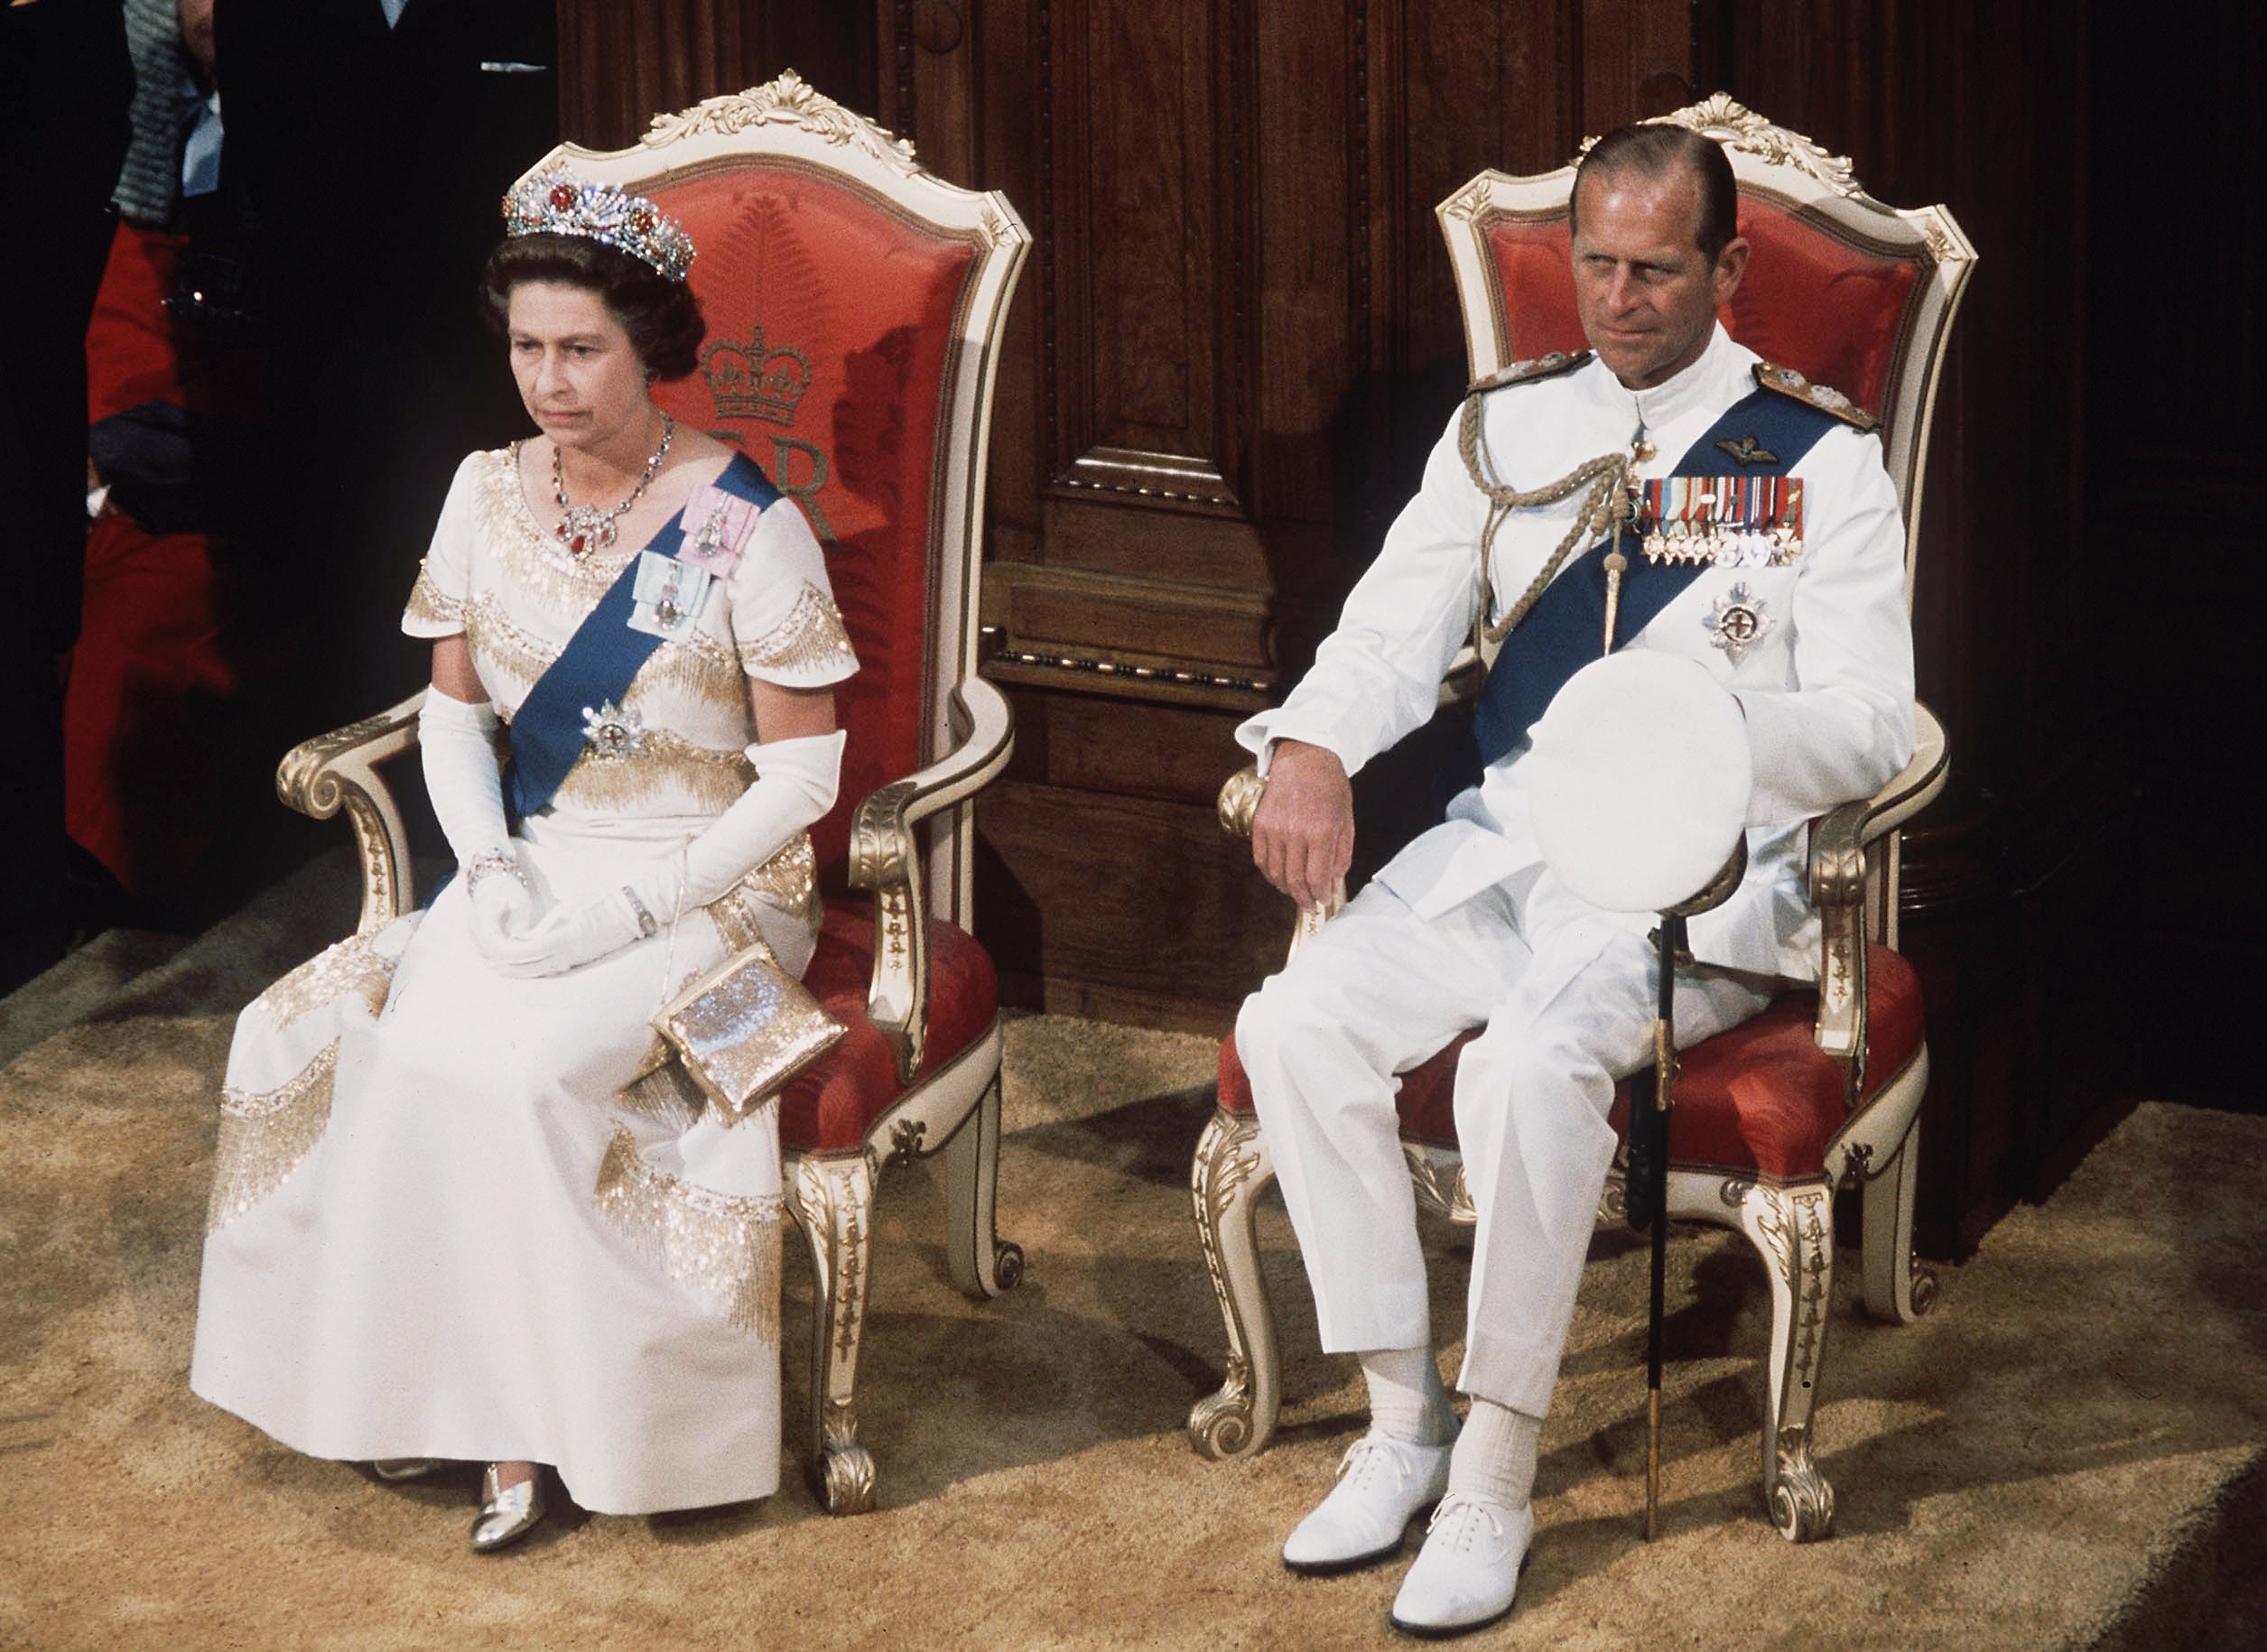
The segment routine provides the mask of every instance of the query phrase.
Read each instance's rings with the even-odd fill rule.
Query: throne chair
[[[1681,1053],[1671,1118],[1668,1215],[1738,1230],[1761,1254],[1772,1306],[1761,1452],[1761,1487],[1773,1525],[1793,1542],[1830,1532],[1835,1492],[1812,1456],[1811,1426],[1834,1285],[1833,1197],[1842,1185],[1863,1184],[1863,1300],[1874,1315],[1906,1323],[1932,1308],[1937,1283],[1913,1258],[1911,1239],[1928,1059],[1918,979],[1898,952],[1900,827],[1943,788],[1947,760],[1944,730],[1923,706],[1911,764],[1875,797],[1845,804],[1812,822],[1808,887],[1825,930],[1818,988],[1789,988],[1757,1018]],[[1879,419],[1886,464],[1904,511],[1909,604],[1931,413],[1952,320],[1976,254],[1943,206],[1894,210],[1865,193],[1846,161],[1719,94],[1665,117],[1723,144],[1739,186],[1739,229],[1756,248],[1747,276],[1722,319],[1732,335],[1767,359],[1842,393]],[[1195,1404],[1186,1427],[1196,1450],[1212,1459],[1254,1454],[1268,1443],[1281,1405],[1280,1357],[1254,1228],[1257,1200],[1275,1173],[1231,1036],[1220,1049],[1218,1104],[1194,1155],[1195,1222],[1230,1344],[1224,1385]],[[1437,208],[1463,310],[1471,376],[1481,379],[1516,361],[1586,348],[1575,307],[1566,213],[1573,164],[1533,177],[1483,171]],[[1474,1220],[1456,1148],[1451,1102],[1456,1058],[1477,1028],[1401,1078],[1397,1102],[1403,1147],[1420,1207],[1458,1223]],[[1222,825],[1247,837],[1262,784],[1248,768],[1222,790]],[[1619,1221],[1626,1207],[1620,1167],[1609,1174],[1599,1220]],[[1458,660],[1447,682],[1471,684],[1477,656]],[[1622,1082],[1612,1122],[1625,1131],[1631,1084]]]
[[[912,145],[823,97],[789,70],[770,83],[655,118],[636,146],[605,153],[565,144],[536,162],[648,197],[683,223],[700,252],[691,278],[709,326],[698,375],[655,392],[675,418],[740,447],[812,519],[861,670],[837,691],[838,713],[848,736],[839,803],[813,831],[824,923],[804,982],[848,1032],[779,1094],[785,1196],[813,1258],[812,1480],[826,1508],[845,1515],[871,1508],[876,1464],[859,1439],[855,1390],[872,1266],[876,1182],[885,1164],[943,1154],[950,1272],[959,1287],[982,1299],[1020,1282],[1022,1252],[995,1235],[1001,1039],[994,966],[971,935],[973,822],[965,801],[1003,769],[1013,747],[1010,711],[999,691],[976,675],[977,587],[989,421],[1002,325],[1030,236],[1004,196],[947,184],[916,162]],[[369,933],[413,905],[413,874],[401,811],[379,766],[414,746],[420,696],[291,751],[277,774],[283,802],[318,819],[345,812],[355,831],[363,882],[359,930]]]

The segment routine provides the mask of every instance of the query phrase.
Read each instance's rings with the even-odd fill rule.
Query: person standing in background
[[[557,141],[556,23],[551,0],[218,0],[213,15],[218,88],[225,114],[221,175],[240,190],[263,237],[274,432],[266,470],[279,488],[262,506],[258,542],[260,627],[296,633],[303,659],[294,700],[302,736],[368,713],[421,686],[426,663],[404,640],[366,624],[411,580],[457,462],[465,451],[500,445],[525,423],[461,280],[488,253],[498,202],[528,160]]]
[[[82,934],[122,922],[162,929],[196,928],[244,893],[211,867],[216,841],[233,846],[243,835],[220,830],[243,796],[258,796],[277,736],[240,727],[246,670],[268,651],[233,620],[229,588],[246,583],[238,529],[266,485],[258,466],[259,345],[236,261],[232,203],[218,197],[217,98],[210,97],[210,0],[124,0],[135,78],[131,142],[113,199],[120,215],[87,337],[89,491],[81,622],[63,695],[67,813],[75,926]]]
[[[0,252],[0,315],[6,318],[10,340],[0,355],[0,494],[11,518],[1,539],[0,690],[12,728],[13,801],[0,815],[0,993],[10,991],[61,958],[72,926],[67,894],[60,658],[77,637],[87,517],[86,330],[116,222],[111,198],[127,147],[134,82],[120,0],[14,0],[0,11],[0,219],[8,239]]]

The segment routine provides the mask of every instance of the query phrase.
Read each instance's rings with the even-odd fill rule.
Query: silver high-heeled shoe
[[[490,1463],[483,1471],[481,1489],[483,1502],[470,1530],[470,1544],[475,1552],[492,1553],[518,1541],[542,1521],[545,1512],[540,1468],[526,1480],[507,1488],[498,1486],[497,1465]]]
[[[427,1476],[443,1466],[441,1460],[423,1458],[405,1458],[371,1461],[370,1466],[373,1472],[382,1480],[389,1482],[403,1482]]]

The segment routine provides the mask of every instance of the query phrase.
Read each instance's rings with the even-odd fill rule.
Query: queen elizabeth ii
[[[241,1013],[228,1065],[191,1373],[192,1388],[296,1450],[405,1478],[452,1460],[486,1464],[473,1547],[501,1548],[543,1519],[548,1470],[586,1509],[628,1515],[765,1497],[778,1479],[779,1149],[774,1109],[758,1105],[733,1122],[683,1080],[651,1020],[690,980],[757,942],[790,974],[808,964],[817,914],[808,829],[833,803],[841,754],[832,689],[857,668],[810,525],[744,456],[671,420],[651,386],[692,372],[701,331],[687,234],[651,202],[554,172],[517,185],[481,287],[537,435],[462,461],[401,624],[434,648],[419,726],[424,779],[458,869],[428,909],[337,945],[275,983]]]

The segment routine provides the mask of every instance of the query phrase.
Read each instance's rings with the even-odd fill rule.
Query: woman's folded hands
[[[714,900],[826,812],[836,796],[844,735],[838,732],[753,744],[745,750],[758,776],[734,803],[677,853],[630,864],[619,885],[581,903],[553,907],[523,930],[481,923],[476,904],[475,940],[486,960],[500,973],[523,977],[551,976],[589,964],[673,924],[686,914]]]
[[[682,886],[674,856],[666,865],[645,868],[616,889],[578,904],[554,907],[524,930],[492,928],[480,923],[476,905],[474,939],[483,956],[498,973],[525,978],[556,975],[594,961],[658,931],[678,915],[678,889]]]

